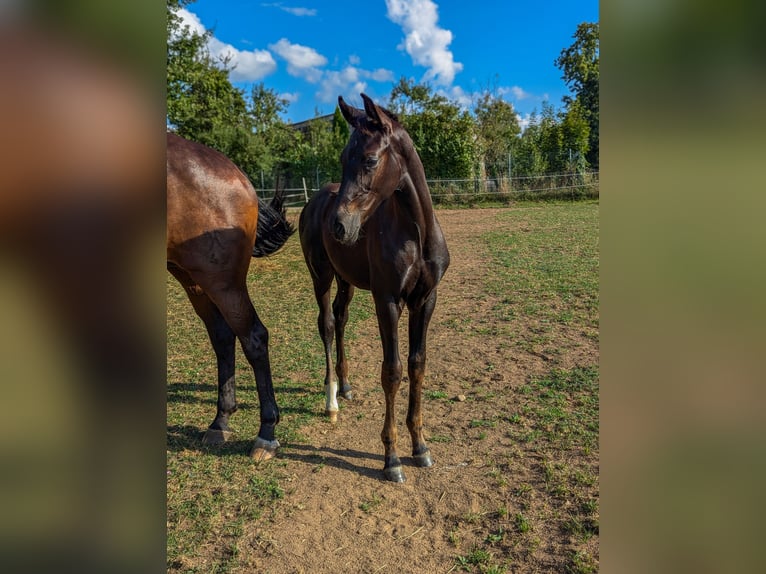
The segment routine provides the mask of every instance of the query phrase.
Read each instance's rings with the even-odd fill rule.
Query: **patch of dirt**
[[[484,571],[491,563],[506,572],[560,572],[576,550],[585,547],[592,556],[598,556],[598,535],[584,543],[555,527],[549,518],[565,514],[572,503],[546,496],[545,456],[512,440],[500,425],[476,426],[471,421],[493,421],[519,409],[517,389],[533,376],[547,373],[551,369],[598,363],[598,349],[593,337],[565,330],[555,334],[566,351],[552,359],[539,353],[525,352],[501,338],[473,334],[461,340],[454,325],[463,323],[466,317],[491,323],[496,298],[484,291],[479,277],[488,272],[489,258],[478,235],[498,224],[494,209],[437,212],[451,251],[451,264],[439,288],[439,298],[429,332],[427,373],[424,393],[440,391],[438,398],[424,398],[424,426],[436,465],[423,470],[410,463],[410,439],[405,423],[408,387],[404,380],[396,403],[400,453],[408,481],[397,485],[382,480],[383,448],[380,438],[384,414],[384,400],[378,377],[382,355],[375,317],[356,328],[358,337],[348,344],[349,371],[356,399],[342,402],[338,424],[312,424],[300,430],[307,442],[284,444],[277,457],[284,465],[284,494],[273,514],[248,525],[239,546],[239,572],[299,573],[348,572],[417,572]],[[406,366],[406,310],[401,322],[400,353]],[[529,523],[528,533],[513,518],[522,514]],[[514,329],[524,330],[524,318],[514,320]],[[591,496],[598,497],[598,482],[591,487]]]

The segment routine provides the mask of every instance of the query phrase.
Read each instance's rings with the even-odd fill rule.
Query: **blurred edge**
[[[4,572],[156,572],[164,570],[165,534],[165,418],[164,359],[165,302],[163,249],[165,216],[164,119],[165,6],[153,0],[110,1],[1,2],[0,6],[0,226],[0,388],[5,409],[0,424],[0,529],[0,560]]]
[[[604,572],[729,572],[766,571],[766,557],[759,549],[766,474],[764,351],[766,272],[766,213],[765,134],[766,38],[762,31],[766,7],[762,2],[669,1],[665,2],[602,2],[601,166],[602,339],[601,450],[602,517],[600,566]]]

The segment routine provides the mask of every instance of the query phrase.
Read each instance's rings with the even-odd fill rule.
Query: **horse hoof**
[[[353,398],[353,394],[352,389],[350,385],[347,385],[339,389],[338,394],[340,396],[347,400],[352,400]]]
[[[429,449],[424,452],[419,454],[413,455],[413,460],[416,466],[421,467],[430,467],[434,464]]]
[[[233,431],[227,431],[219,429],[214,429],[208,428],[203,436],[202,440],[202,444],[209,445],[219,445],[224,443],[230,440],[233,435]]]
[[[330,423],[335,424],[337,423],[338,417],[338,411],[334,411],[326,410],[325,413],[329,418]]]
[[[406,479],[401,466],[396,466],[383,469],[386,480],[393,482],[400,483],[405,482]]]
[[[250,457],[257,462],[262,462],[271,459],[276,455],[276,450],[280,445],[277,440],[272,441],[268,441],[259,437],[256,440],[250,453]]]

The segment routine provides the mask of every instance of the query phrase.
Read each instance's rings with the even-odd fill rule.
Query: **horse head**
[[[361,94],[364,104],[364,110],[349,106],[342,97],[338,98],[340,110],[353,130],[348,143],[341,154],[342,178],[338,194],[337,207],[332,226],[334,236],[341,243],[352,246],[358,238],[361,228],[381,203],[392,195],[399,185],[404,170],[398,149],[399,135],[403,130],[395,116],[387,110],[377,105],[366,94]]]

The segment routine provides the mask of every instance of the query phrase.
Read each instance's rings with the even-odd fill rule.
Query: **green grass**
[[[530,374],[507,389],[514,397],[512,409],[502,413],[476,413],[466,424],[487,449],[498,434],[515,445],[506,455],[494,457],[487,470],[488,483],[506,494],[502,505],[458,516],[447,537],[456,550],[455,569],[484,573],[512,571],[512,563],[533,561],[543,527],[570,541],[560,567],[568,572],[595,572],[599,564],[585,543],[598,534],[598,368],[596,364],[564,365],[558,361],[587,337],[591,344],[598,345],[598,202],[524,204],[494,213],[506,231],[491,231],[480,235],[491,269],[483,279],[482,292],[492,303],[492,318],[468,317],[445,326],[467,337],[488,338],[507,349],[546,357],[544,371]],[[169,276],[167,290],[168,399],[167,410],[167,563],[169,573],[199,572],[203,552],[206,572],[227,572],[238,569],[245,525],[278,514],[281,500],[291,494],[285,463],[279,459],[255,467],[248,454],[259,427],[258,402],[252,371],[238,347],[236,364],[239,411],[230,419],[236,438],[220,448],[200,445],[201,434],[216,414],[216,364],[205,330],[178,284]],[[272,373],[282,419],[276,433],[283,446],[305,441],[298,430],[307,423],[324,421],[324,354],[316,327],[317,308],[296,235],[277,256],[252,262],[247,284],[259,315],[269,329]],[[346,337],[353,342],[358,324],[375,316],[370,293],[356,290]],[[360,500],[357,507],[365,513],[386,511],[381,497]],[[491,406],[499,397],[488,390],[467,397],[475,405]],[[433,388],[423,393],[428,401],[451,401],[447,392]],[[434,444],[463,440],[451,431],[429,437]],[[505,366],[488,364],[477,367],[488,376]],[[316,457],[314,472],[328,472],[321,457]],[[517,473],[520,464],[528,472]]]
[[[598,371],[595,366],[573,368],[569,371],[555,368],[545,377],[533,378],[519,389],[522,401],[519,412],[511,417],[516,423],[508,435],[522,442],[534,442],[542,450],[574,450],[586,453],[597,447],[599,430],[598,403]]]
[[[461,570],[472,571],[472,567],[475,566],[482,568],[488,565],[492,557],[491,553],[485,549],[481,548],[474,548],[469,554],[462,556],[457,556],[456,561]]]
[[[450,535],[463,546],[455,564],[463,571],[486,572],[491,567],[510,569],[512,564],[535,564],[537,549],[555,539],[568,545],[561,553],[561,571],[583,574],[598,571],[598,560],[589,541],[599,534],[598,490],[599,372],[596,360],[589,360],[587,351],[598,345],[599,312],[598,202],[525,204],[494,214],[504,230],[498,232],[496,224],[481,236],[482,245],[491,262],[491,272],[484,276],[482,286],[485,299],[491,302],[491,317],[464,317],[446,325],[465,337],[502,342],[515,354],[527,353],[543,359],[542,369],[531,373],[507,391],[513,395],[511,410],[498,415],[491,412],[471,419],[467,426],[481,432],[473,440],[488,439],[499,432],[518,446],[505,456],[493,455],[486,476],[492,485],[507,492],[502,512],[479,512],[461,517]],[[571,352],[586,347],[582,363],[572,367]],[[476,395],[476,402],[492,403],[495,398],[489,391],[486,397]],[[490,555],[507,557],[503,563],[486,558]],[[523,481],[517,482],[520,468],[526,471]],[[485,369],[490,374],[494,366],[488,364]]]
[[[359,507],[362,511],[366,513],[370,513],[377,509],[381,505],[383,501],[382,497],[376,493],[373,493],[369,500],[365,500],[360,503]]]
[[[493,310],[500,323],[494,323],[489,335],[509,337],[514,345],[523,350],[555,355],[563,351],[550,346],[553,334],[561,332],[561,326],[587,332],[589,337],[598,338],[598,282],[599,278],[598,231],[598,203],[589,202],[555,204],[504,211],[497,216],[508,230],[486,232],[483,238],[493,259],[492,278],[486,285],[487,289],[499,299]],[[523,319],[526,327],[520,330],[517,323]]]

